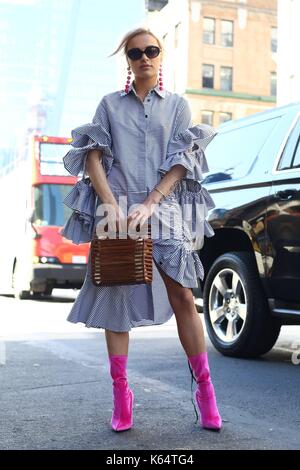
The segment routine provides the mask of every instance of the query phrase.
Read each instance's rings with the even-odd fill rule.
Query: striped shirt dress
[[[160,210],[166,215],[172,212],[172,217],[165,217],[169,232],[167,237],[158,232],[153,237],[153,279],[152,284],[108,286],[95,286],[91,279],[91,265],[89,256],[85,280],[68,316],[67,320],[74,323],[81,322],[88,327],[101,328],[119,332],[130,331],[133,327],[162,324],[169,320],[174,313],[169,302],[166,289],[155,263],[171,278],[185,287],[193,288],[198,286],[197,278],[203,279],[204,271],[197,251],[203,244],[205,236],[213,236],[214,232],[205,218],[209,209],[214,207],[214,203],[206,188],[201,186],[202,174],[208,170],[204,149],[216,134],[216,129],[204,124],[192,126],[190,109],[187,100],[180,95],[155,87],[149,91],[143,102],[137,95],[132,84],[127,93],[119,91],[105,95],[98,106],[92,122],[76,128],[72,131],[73,147],[63,158],[65,168],[73,175],[80,175],[83,171],[88,150],[97,149],[102,151],[102,162],[109,185],[117,201],[122,196],[127,196],[128,210],[132,204],[142,203],[164,175],[176,164],[183,165],[187,170],[184,178],[175,185],[167,197],[160,202]],[[68,238],[72,239],[74,217],[80,226],[80,234],[76,239],[76,243],[88,241],[87,229],[98,223],[97,216],[93,219],[78,218],[79,211],[75,211],[62,232]],[[101,202],[99,196],[91,201],[96,209]],[[181,209],[185,206],[189,208],[185,215]]]

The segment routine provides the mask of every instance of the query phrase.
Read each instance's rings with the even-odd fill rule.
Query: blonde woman
[[[214,389],[211,381],[202,323],[194,304],[192,288],[197,286],[197,278],[203,279],[204,274],[202,265],[193,245],[195,238],[181,213],[184,203],[192,205],[194,217],[199,213],[199,206],[206,213],[214,204],[206,189],[201,187],[202,170],[207,169],[203,150],[216,133],[210,126],[202,125],[191,127],[191,114],[187,101],[179,95],[165,90],[163,84],[162,59],[162,45],[157,36],[147,29],[140,28],[126,34],[114,54],[123,51],[127,60],[128,74],[125,89],[108,94],[102,98],[91,124],[80,126],[72,131],[74,148],[64,158],[65,168],[75,176],[85,167],[88,173],[99,203],[109,204],[116,226],[126,218],[133,228],[150,220],[158,206],[166,213],[173,211],[174,217],[170,223],[168,237],[157,236],[153,238],[153,249],[154,271],[152,284],[97,287],[91,283],[90,259],[85,281],[68,317],[71,322],[82,322],[88,327],[105,329],[105,333],[113,387],[114,407],[111,422],[112,429],[119,432],[133,427],[133,409],[134,395],[128,384],[126,371],[129,341],[129,331],[134,327],[166,323],[175,313],[179,337],[197,384],[195,399],[200,414],[202,428],[220,431],[222,421],[217,407]],[[213,232],[208,223],[202,219],[203,230],[196,234],[196,242],[202,244],[204,235],[212,236]],[[135,203],[135,208],[124,213],[117,202],[120,196],[126,196],[129,209]]]

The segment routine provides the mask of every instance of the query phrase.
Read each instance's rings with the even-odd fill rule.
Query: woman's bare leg
[[[129,343],[129,333],[127,332],[116,332],[109,330],[105,330],[106,341],[108,353],[110,355],[128,355]]]
[[[129,336],[129,332],[116,332],[106,329],[105,332],[110,368],[110,372],[113,382],[113,403],[114,403],[111,421],[111,426],[114,431],[122,431],[130,429],[133,425],[133,404],[134,396],[128,385],[127,378],[127,362],[128,356]]]
[[[197,384],[197,389],[195,395],[197,404],[201,417],[201,424],[203,428],[216,431],[220,430],[222,426],[222,419],[218,410],[214,388],[211,380],[207,354],[206,351],[204,333],[201,319],[195,307],[192,291],[190,288],[185,288],[165,274],[162,270],[158,268],[164,281],[167,291],[170,303],[173,309],[177,323],[179,337],[188,358],[188,360]]]
[[[192,291],[191,289],[182,286],[168,276],[156,265],[164,281],[167,291],[169,300],[175,315],[177,324],[179,339],[188,357],[206,351],[203,327],[201,318],[195,306]]]

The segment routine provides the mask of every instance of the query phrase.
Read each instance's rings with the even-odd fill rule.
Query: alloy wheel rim
[[[246,322],[247,312],[247,295],[242,280],[235,270],[227,268],[218,272],[213,281],[210,289],[209,298],[209,315],[212,328],[218,339],[225,343],[230,344],[234,343],[242,333]]]

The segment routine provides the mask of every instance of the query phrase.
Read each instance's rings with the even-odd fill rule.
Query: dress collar
[[[161,90],[159,89],[159,85],[158,83],[155,87],[150,90],[151,93],[156,92],[161,98],[165,98],[166,94],[166,90],[165,89]],[[137,97],[136,92],[133,83],[132,81],[128,89],[128,93],[126,93],[123,89],[120,93],[120,96],[123,97],[131,93],[134,93]]]

